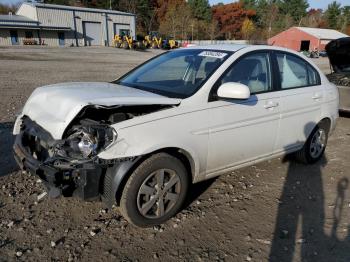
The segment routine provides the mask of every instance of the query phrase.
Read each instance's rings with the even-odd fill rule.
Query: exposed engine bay
[[[62,168],[71,168],[75,166],[91,160],[95,160],[98,153],[105,149],[115,141],[117,137],[117,133],[110,125],[131,119],[135,117],[147,114],[171,107],[168,105],[126,106],[104,107],[91,105],[84,108],[67,127],[62,140],[55,140],[41,127],[34,122],[28,117],[24,116],[22,124],[24,144],[28,145],[31,153],[35,158],[47,164],[53,164],[57,167]]]

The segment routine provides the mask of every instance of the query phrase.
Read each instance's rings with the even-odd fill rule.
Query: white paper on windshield
[[[220,52],[214,51],[204,51],[200,53],[199,52],[198,56],[206,57],[210,57],[222,59],[223,58],[228,55],[227,54],[227,53]]]

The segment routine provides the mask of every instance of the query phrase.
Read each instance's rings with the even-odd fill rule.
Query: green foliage
[[[334,1],[330,4],[329,4],[327,9],[325,13],[327,18],[329,28],[337,29],[339,24],[339,17],[341,14],[341,6],[338,2]]]
[[[341,16],[339,18],[339,27],[341,31],[347,34],[350,24],[350,6],[343,6],[345,7],[341,8]]]
[[[245,9],[248,9],[257,10],[258,4],[259,1],[257,0],[240,0],[240,1]],[[266,0],[265,2],[267,2]]]
[[[208,0],[188,0],[188,4],[194,17],[195,18],[201,20],[208,21],[208,23],[211,19],[211,8],[209,4]]]
[[[301,19],[306,16],[309,5],[307,0],[281,0],[277,2],[277,3],[281,13],[285,15],[289,15],[293,20],[296,24],[300,23]]]

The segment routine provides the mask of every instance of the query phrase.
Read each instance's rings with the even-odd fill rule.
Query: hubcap
[[[137,197],[137,204],[140,214],[147,218],[159,218],[163,216],[169,212],[176,203],[178,199],[181,190],[181,186],[180,179],[178,175],[174,170],[166,169],[159,169],[148,176],[142,184],[139,189]]]
[[[320,129],[316,131],[311,140],[310,149],[310,153],[311,157],[316,158],[317,158],[321,155],[326,144],[326,134],[324,130],[322,129]]]

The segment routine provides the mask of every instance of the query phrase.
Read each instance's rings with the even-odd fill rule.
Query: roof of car
[[[211,45],[199,45],[187,47],[187,48],[192,49],[198,49],[209,50],[213,50],[230,51],[235,52],[243,48],[245,48],[252,45],[238,44],[215,44]]]

